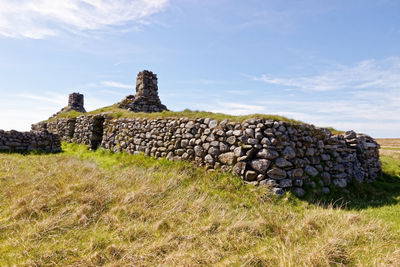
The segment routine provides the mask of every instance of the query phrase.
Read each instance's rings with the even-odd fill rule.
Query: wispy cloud
[[[122,26],[132,22],[142,24],[148,23],[146,19],[150,16],[165,9],[169,0],[65,0],[61,1],[49,0],[17,0],[19,1],[0,0],[0,35],[13,38],[25,38],[42,39],[49,36],[54,36],[65,30],[74,33],[90,30],[95,30],[104,29],[113,26]]]
[[[67,96],[66,96],[63,94],[58,94],[49,92],[49,93],[40,94],[26,93],[22,93],[15,96],[21,98],[22,98],[39,101],[41,102],[45,102],[60,106],[65,105],[66,107],[67,103]]]
[[[243,104],[244,103],[228,102],[218,101],[217,103],[213,105],[209,105],[201,106],[201,108],[208,110],[212,112],[229,114],[234,115],[242,115],[256,113],[260,113],[265,112],[265,109],[263,105]]]
[[[353,66],[347,66],[343,65],[337,66],[332,70],[315,75],[290,78],[274,77],[270,75],[264,75],[254,78],[254,80],[261,81],[271,84],[301,89],[307,91],[328,91],[348,89],[374,89],[378,88],[383,89],[400,89],[400,58],[394,57],[379,61],[375,60],[364,60]]]
[[[135,85],[125,84],[113,81],[102,81],[101,84],[102,85],[107,87],[118,88],[131,89],[136,87]]]

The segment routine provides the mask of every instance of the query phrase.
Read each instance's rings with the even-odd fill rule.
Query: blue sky
[[[46,119],[66,105],[68,93],[84,92],[86,109],[91,110],[118,102],[127,95],[136,93],[134,88],[137,73],[146,68],[158,74],[160,97],[170,110],[178,111],[186,108],[234,114],[263,113],[283,115],[320,126],[331,126],[343,130],[353,129],[377,137],[400,137],[400,1],[394,0],[289,0],[281,1],[275,0],[86,0],[0,0],[0,129],[28,130],[31,123]]]

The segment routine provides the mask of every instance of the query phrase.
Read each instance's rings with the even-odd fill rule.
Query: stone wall
[[[379,145],[369,136],[349,131],[342,135],[332,135],[328,129],[320,129],[310,125],[292,125],[281,121],[259,120],[250,119],[242,123],[198,118],[194,120],[184,119],[122,119],[112,120],[104,114],[93,116],[81,116],[76,119],[75,130],[71,141],[87,145],[94,149],[100,145],[104,148],[117,152],[125,152],[133,154],[142,152],[155,158],[164,157],[170,160],[187,160],[195,162],[198,166],[205,166],[210,169],[221,168],[226,171],[231,171],[240,176],[247,182],[255,184],[272,186],[276,193],[282,193],[284,189],[292,189],[298,195],[303,195],[306,188],[325,193],[329,192],[332,186],[343,188],[353,181],[362,182],[375,180],[381,172],[381,164],[379,160]],[[48,130],[66,137],[66,133],[55,130],[64,127],[56,127]],[[60,124],[65,126],[65,121],[61,120]]]
[[[0,151],[13,152],[28,152],[36,150],[45,152],[49,152],[53,153],[61,151],[61,147],[60,140],[58,135],[45,132],[38,132],[34,131],[30,132],[6,131],[0,130]]]

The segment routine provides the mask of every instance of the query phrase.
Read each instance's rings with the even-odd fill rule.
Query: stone
[[[293,188],[293,192],[297,197],[301,197],[305,196],[306,192],[303,188],[298,187],[294,187],[296,188]]]
[[[229,165],[232,165],[236,163],[236,160],[237,158],[233,152],[227,152],[229,153],[220,154],[218,157],[218,159],[221,163]]]
[[[243,135],[243,131],[241,130],[234,130],[233,133],[234,136],[237,137],[242,136]]]
[[[209,154],[207,154],[204,159],[206,163],[210,165],[214,164],[214,158]]]
[[[200,146],[195,146],[194,149],[195,155],[198,157],[203,157],[204,153],[204,149]]]
[[[278,180],[286,178],[287,174],[286,171],[283,170],[278,168],[273,168],[267,172],[268,177],[270,177],[270,178]]]
[[[283,158],[279,158],[275,160],[275,165],[280,168],[284,168],[293,166],[293,164],[287,160]]]
[[[329,186],[331,183],[331,175],[327,172],[323,172],[321,175],[322,180],[324,185],[327,186]]]
[[[272,188],[271,191],[274,195],[281,196],[282,196],[286,193],[285,192],[282,188]]]
[[[236,137],[235,136],[231,136],[227,138],[226,141],[228,144],[232,145],[236,143]]]
[[[297,168],[293,170],[293,177],[295,178],[299,178],[303,177],[304,172],[302,168]]]
[[[314,156],[315,152],[315,149],[313,148],[308,148],[305,155],[308,156]]]
[[[302,187],[304,183],[302,179],[297,179],[293,180],[293,182],[294,186],[301,187]]]
[[[254,171],[252,171],[250,170],[246,172],[245,176],[245,180],[248,181],[252,181],[256,180],[257,177],[257,173]]]
[[[233,173],[240,176],[243,176],[245,171],[246,167],[247,164],[244,162],[239,162],[235,164],[233,168]]]
[[[345,188],[347,186],[347,182],[346,179],[335,179],[332,181],[335,186],[339,188]]]
[[[214,147],[210,147],[208,151],[209,154],[213,156],[216,156],[220,154],[220,152],[219,148]]]
[[[234,149],[234,153],[236,157],[240,157],[244,155],[244,151],[243,151],[242,147],[237,147]]]
[[[290,179],[283,179],[279,181],[279,185],[281,188],[285,188],[292,187],[292,180]]]
[[[312,177],[316,177],[319,173],[317,169],[309,165],[308,164],[305,168],[305,172],[310,176]]]
[[[261,149],[257,154],[257,156],[258,158],[269,159],[271,160],[276,158],[279,157],[279,153],[273,150],[268,150],[264,148],[265,149]]]
[[[261,186],[276,187],[278,186],[278,184],[275,180],[271,179],[266,179],[261,181],[260,181],[259,185]]]
[[[247,144],[252,145],[257,145],[259,143],[258,139],[253,138],[249,138],[247,141]]]
[[[329,187],[323,187],[322,189],[322,193],[325,194],[329,194],[330,192],[330,191]]]
[[[255,159],[257,160],[252,160],[250,163],[250,165],[253,169],[259,173],[264,174],[267,170],[270,165],[271,162],[269,160],[263,159]]]
[[[288,146],[288,147],[285,148],[282,153],[285,159],[292,159],[296,157],[296,154],[293,148]]]
[[[213,129],[217,127],[218,125],[218,121],[216,120],[211,120],[208,125],[210,129]]]

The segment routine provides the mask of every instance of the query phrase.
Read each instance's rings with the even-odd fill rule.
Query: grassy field
[[[277,198],[269,194],[267,189],[243,184],[238,177],[218,172],[207,172],[188,163],[157,160],[140,155],[114,154],[102,151],[90,152],[83,146],[63,144],[64,152],[54,155],[38,155],[0,154],[0,256],[0,266],[159,266],[392,266],[400,266],[400,158],[389,156],[381,157],[386,174],[373,184],[356,187],[359,193],[332,192],[330,196],[299,199],[289,194],[282,198]]]

